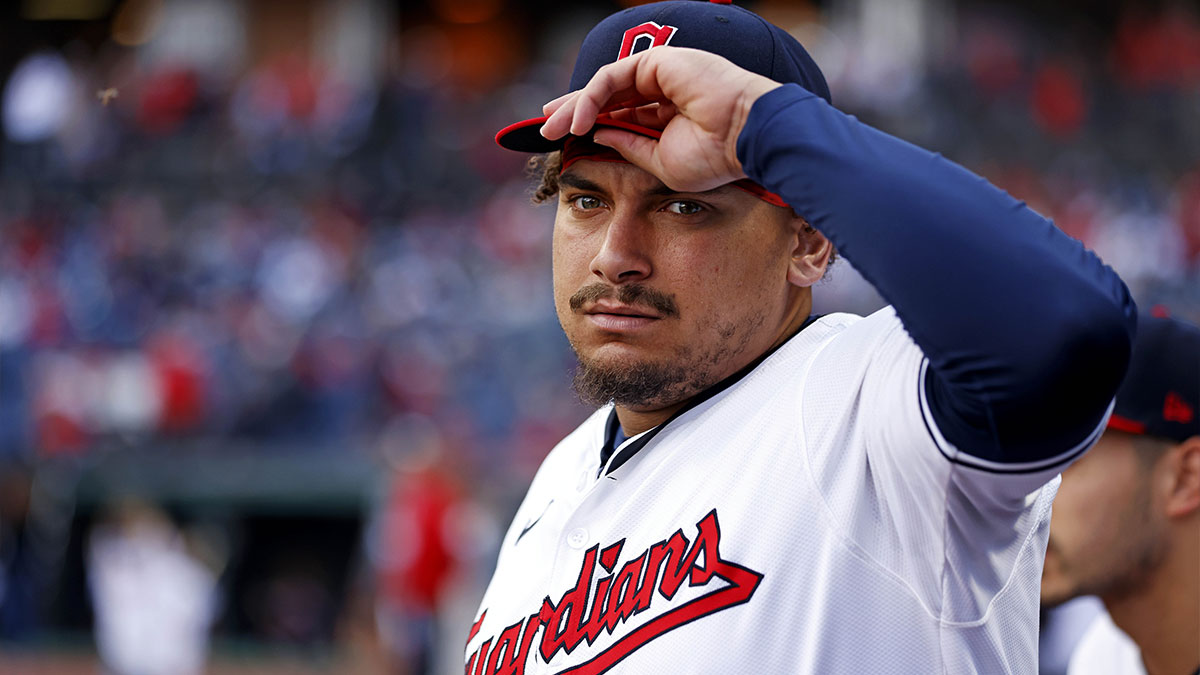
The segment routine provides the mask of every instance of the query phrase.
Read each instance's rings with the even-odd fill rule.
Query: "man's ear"
[[[810,287],[822,279],[824,275],[833,251],[833,245],[825,236],[810,226],[802,217],[794,217],[792,224],[796,243],[788,269],[788,282],[799,287]]]
[[[1166,515],[1173,518],[1184,517],[1200,509],[1200,436],[1193,436],[1168,451],[1168,456],[1163,458],[1172,476],[1170,483],[1170,490],[1167,496],[1165,506]]]

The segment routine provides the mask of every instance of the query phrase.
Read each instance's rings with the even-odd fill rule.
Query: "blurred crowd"
[[[567,391],[573,358],[557,324],[550,295],[549,238],[553,207],[533,208],[523,161],[496,148],[491,137],[502,125],[533,114],[567,82],[575,42],[608,3],[579,3],[526,36],[500,13],[464,18],[447,11],[410,20],[359,1],[371,30],[383,33],[369,67],[356,70],[286,44],[252,56],[254,36],[198,51],[192,42],[172,50],[126,26],[135,36],[31,51],[2,73],[4,137],[0,146],[0,458],[25,462],[182,441],[255,448],[371,454],[405,441],[415,425],[438,430],[468,491],[518,492],[546,451],[587,412]],[[1168,3],[1151,10],[1130,2],[1102,26],[1082,16],[999,3],[859,2],[757,4],[763,15],[795,31],[829,75],[835,103],[871,123],[965,164],[1026,201],[1100,254],[1129,284],[1138,301],[1200,322],[1200,19],[1193,5]],[[871,311],[883,301],[843,260],[817,295],[819,310]],[[228,26],[230,2],[164,3],[219,36]]]
[[[535,59],[506,78],[483,82],[468,67],[450,71],[436,51],[455,48],[431,26],[408,28],[375,87],[339,80],[332,71],[293,52],[267,59],[237,76],[136,58],[136,49],[32,53],[9,74],[0,214],[0,454],[78,454],[104,439],[137,444],[180,436],[361,444],[405,412],[430,417],[487,460],[545,451],[528,438],[551,439],[582,414],[561,392],[572,359],[554,323],[548,281],[549,208],[529,209],[521,162],[492,147],[494,129],[535,109],[567,78],[564,63]],[[870,19],[798,26],[832,76],[835,100],[877,125],[963,162],[1030,203],[1115,266],[1140,298],[1196,315],[1200,240],[1200,20],[1182,5],[1151,13],[1131,7],[1102,38],[1081,22],[1059,25],[985,5],[922,24],[918,38],[936,46],[908,59],[874,54]]]
[[[913,71],[851,53],[842,62],[841,102],[874,124],[962,163],[1028,203],[1097,253],[1120,274],[1146,309],[1158,305],[1194,321],[1200,314],[1200,127],[1195,122],[1200,106],[1200,24],[1194,4],[1168,3],[1153,9],[1142,3],[1126,3],[1103,29],[1095,23],[1103,12],[1087,17],[1050,5],[1032,13],[1000,2],[961,8],[939,50],[925,56],[924,69]]]
[[[270,61],[223,87],[174,65],[152,73],[124,54],[101,73],[93,62],[37,53],[16,68],[9,91],[59,68],[74,95],[61,127],[43,139],[5,143],[0,239],[0,454],[79,454],[106,440],[135,444],[179,437],[245,438],[260,442],[360,446],[402,413],[425,415],[491,460],[518,452],[513,442],[548,426],[549,438],[580,414],[558,394],[570,357],[557,331],[549,293],[547,234],[550,212],[528,210],[521,165],[489,147],[494,108],[481,94],[442,89],[429,73],[396,72],[376,90],[357,89],[292,56]],[[126,82],[109,101],[87,95],[112,81]]]

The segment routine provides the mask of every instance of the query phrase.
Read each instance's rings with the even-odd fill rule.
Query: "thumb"
[[[596,130],[593,136],[593,140],[596,144],[612,148],[632,164],[660,178],[661,174],[657,153],[658,145],[658,140],[626,130],[610,128]]]

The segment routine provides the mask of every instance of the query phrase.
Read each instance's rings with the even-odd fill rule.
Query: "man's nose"
[[[617,211],[609,221],[601,247],[591,262],[592,273],[614,285],[645,280],[652,274],[651,254],[652,236],[649,225],[635,213]]]

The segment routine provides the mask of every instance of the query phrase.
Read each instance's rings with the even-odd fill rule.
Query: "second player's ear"
[[[1200,436],[1194,436],[1168,451],[1170,455],[1164,458],[1169,464],[1173,477],[1165,506],[1167,516],[1175,518],[1184,517],[1194,513],[1200,513]]]
[[[802,217],[794,217],[792,224],[796,241],[788,269],[788,282],[800,287],[809,287],[822,280],[833,251],[833,245],[826,237],[810,225]]]

